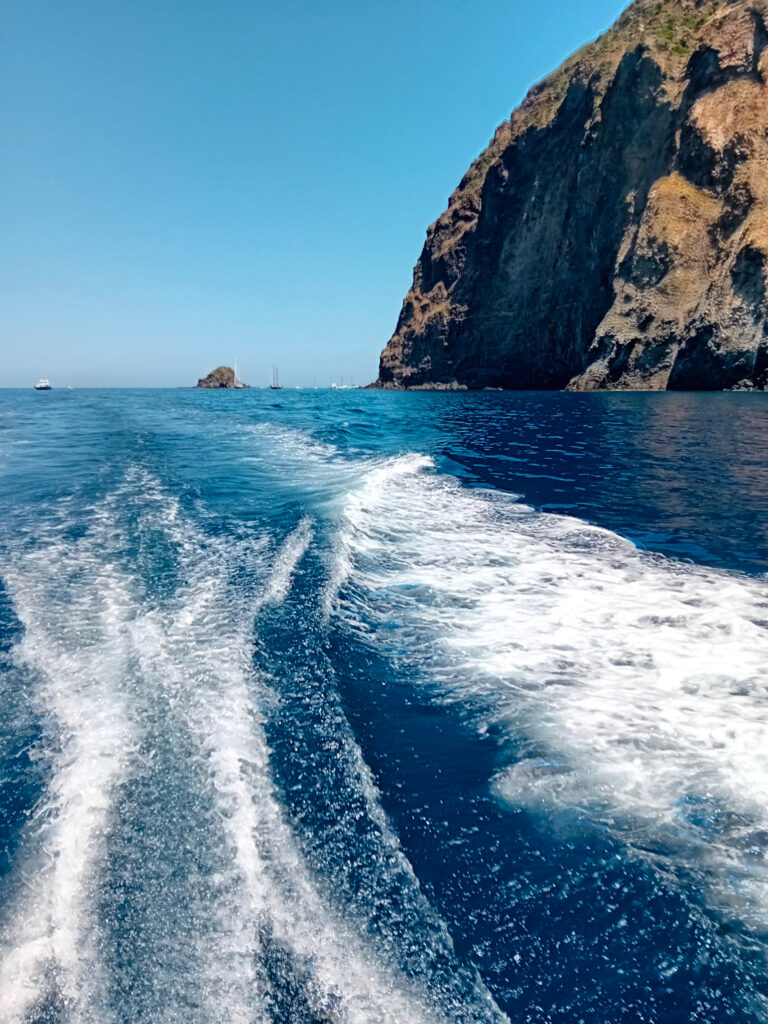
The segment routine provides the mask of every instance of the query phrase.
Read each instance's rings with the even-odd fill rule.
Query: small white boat
[[[34,386],[35,390],[41,391],[46,390],[51,390],[52,386],[49,380],[42,378],[36,382]]]

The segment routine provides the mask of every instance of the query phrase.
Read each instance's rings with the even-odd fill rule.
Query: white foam
[[[433,472],[428,459],[404,455],[374,469],[348,501],[339,543],[338,587],[348,577],[336,606],[349,625],[448,699],[484,703],[517,741],[527,741],[529,756],[496,779],[497,791],[516,805],[575,808],[639,848],[677,849],[681,864],[696,871],[719,906],[760,930],[768,926],[768,697],[764,684],[768,657],[768,589],[766,582],[642,553],[615,535],[570,518],[539,514],[497,496],[468,491]]]
[[[134,745],[133,727],[120,686],[130,659],[129,625],[135,602],[128,582],[104,556],[110,544],[108,509],[96,510],[90,535],[81,541],[48,543],[5,566],[3,574],[25,633],[14,651],[16,661],[30,670],[38,684],[35,700],[40,713],[52,719],[57,737],[50,786],[35,814],[36,863],[26,865],[13,904],[11,924],[3,938],[0,968],[0,1022],[20,1021],[33,1006],[56,990],[75,1021],[90,1019],[99,989],[98,964],[93,947],[92,903],[94,878],[103,850],[103,838],[114,784],[123,776]],[[98,1019],[108,1020],[102,1008]]]
[[[256,600],[256,610],[264,604],[282,604],[290,591],[294,574],[298,565],[306,553],[312,540],[313,532],[311,519],[305,517],[281,547],[276,556],[264,590]]]
[[[21,896],[10,911],[0,970],[0,1021],[18,1022],[46,997],[62,998],[67,1018],[89,1024],[109,1022],[107,964],[100,961],[98,908],[106,841],[116,785],[153,769],[147,734],[162,742],[163,731],[185,727],[192,742],[194,763],[179,764],[193,786],[201,785],[215,812],[200,821],[200,839],[222,852],[220,874],[205,884],[216,899],[190,908],[174,941],[183,945],[181,971],[190,971],[189,979],[162,986],[163,963],[152,958],[154,934],[133,935],[152,973],[153,1020],[183,1020],[193,1005],[203,1021],[270,1022],[280,994],[264,963],[270,947],[282,949],[317,1017],[341,1024],[423,1024],[446,1019],[438,996],[407,977],[365,936],[369,923],[337,905],[304,860],[272,780],[268,747],[257,703],[270,697],[253,670],[254,619],[289,596],[292,580],[313,539],[313,522],[304,518],[280,546],[244,530],[240,536],[217,536],[185,520],[178,503],[149,475],[137,467],[116,494],[91,511],[90,532],[79,542],[61,536],[76,511],[63,507],[47,536],[37,527],[37,555],[7,570],[7,578],[25,633],[18,653],[38,675],[40,709],[56,716],[60,749],[52,761],[52,780],[39,816],[43,824],[40,857],[14,866]],[[146,591],[138,571],[144,537],[152,563],[152,545],[159,538],[174,555],[176,588]],[[360,764],[368,799],[375,804],[375,791]],[[483,1013],[503,1021],[486,995]],[[147,807],[148,828],[163,827]],[[193,926],[201,913],[206,927]]]
[[[267,746],[262,722],[253,702],[250,652],[253,617],[264,604],[280,602],[287,595],[290,579],[311,540],[311,525],[303,520],[276,555],[270,578],[237,609],[229,585],[221,551],[215,555],[217,574],[207,560],[186,567],[187,587],[179,596],[178,612],[155,631],[155,644],[144,644],[144,671],[178,691],[186,719],[207,765],[224,834],[232,853],[233,876],[227,887],[239,895],[220,910],[227,927],[211,957],[206,974],[211,985],[217,978],[216,997],[219,1010],[225,998],[227,1021],[252,1020],[254,991],[268,989],[267,978],[254,975],[263,935],[285,948],[302,973],[310,1004],[328,1019],[362,1024],[371,1020],[401,1024],[436,1019],[423,996],[393,968],[379,962],[376,952],[358,938],[363,922],[348,922],[331,903],[301,857],[271,781]],[[196,636],[190,623],[204,623],[204,636]]]
[[[319,440],[307,431],[274,422],[251,423],[245,428],[248,435],[256,440],[259,445],[252,452],[251,459],[259,461],[265,461],[273,468],[276,464],[276,456],[278,462],[304,468],[308,465],[324,465],[333,460],[345,461],[340,451],[336,446]]]
[[[273,480],[279,489],[295,493],[298,500],[303,503],[310,497],[314,510],[333,517],[350,488],[356,486],[360,478],[376,460],[362,455],[351,458],[333,445],[319,440],[307,431],[272,422],[247,425],[240,440],[243,461]]]

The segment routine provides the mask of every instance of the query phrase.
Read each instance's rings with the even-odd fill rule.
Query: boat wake
[[[260,616],[288,599],[293,579],[313,540],[314,524],[304,517],[281,540],[247,531],[218,533],[215,520],[192,521],[150,473],[136,466],[112,495],[76,513],[71,499],[4,548],[2,576],[24,632],[13,650],[14,678],[25,685],[42,728],[39,755],[47,765],[45,790],[23,829],[23,842],[2,887],[5,907],[0,935],[0,1022],[62,1020],[99,1024],[119,1020],[266,1022],[281,1020],[351,1024],[506,1020],[480,985],[476,1005],[448,1015],[441,997],[416,970],[405,971],[368,939],[369,921],[333,898],[330,887],[308,865],[273,778],[261,707],[273,698],[267,683],[253,668],[253,643]]]
[[[31,1007],[51,997],[53,989],[79,1020],[92,1000],[97,960],[93,946],[91,911],[95,895],[94,871],[109,812],[111,791],[126,771],[135,745],[134,725],[121,683],[129,671],[132,649],[129,626],[136,604],[129,580],[117,570],[113,561],[115,538],[110,528],[113,501],[92,512],[92,529],[87,539],[72,543],[62,535],[69,507],[60,508],[57,526],[50,529],[35,548],[10,556],[2,572],[24,630],[15,652],[15,663],[35,680],[32,700],[53,736],[50,749],[37,754],[51,758],[51,778],[45,797],[31,817],[29,844],[33,852],[18,872],[10,902],[13,909],[4,937],[5,955],[0,966],[0,1021],[20,1021]]]
[[[692,881],[721,914],[755,934],[768,935],[768,700],[764,684],[768,645],[768,587],[764,581],[645,554],[614,534],[566,517],[537,513],[496,492],[469,491],[436,472],[428,457],[406,455],[380,463],[348,497],[342,518],[334,585],[325,600],[356,637],[387,655],[397,669],[440,700],[457,703],[481,729],[502,728],[508,739],[507,764],[491,782],[498,797],[511,805],[563,819],[564,814],[608,831],[658,868]]]
[[[762,941],[768,932],[768,702],[762,682],[768,650],[768,592],[765,581],[645,554],[614,534],[565,517],[538,513],[498,493],[466,490],[420,455],[351,457],[290,427],[251,424],[237,441],[239,457],[280,501],[280,527],[221,518],[177,496],[141,464],[100,500],[86,504],[77,494],[50,507],[36,506],[0,545],[1,582],[19,625],[2,680],[4,708],[23,704],[35,738],[24,754],[40,779],[0,883],[0,1023],[57,1021],[99,1024],[127,1020],[322,1024],[492,1024],[507,1020],[472,966],[462,962],[399,844],[343,707],[327,645],[341,636],[348,649],[383,657],[399,684],[421,687],[430,700],[449,704],[473,728],[502,736],[503,762],[487,783],[501,806],[525,809],[545,829],[599,830],[689,892],[741,934]]]

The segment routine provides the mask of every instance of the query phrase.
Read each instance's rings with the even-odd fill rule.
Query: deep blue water
[[[768,1021],[768,515],[768,406],[763,395],[402,394],[361,391],[178,391],[0,391],[0,1022],[391,1022],[514,1022],[607,1024]]]

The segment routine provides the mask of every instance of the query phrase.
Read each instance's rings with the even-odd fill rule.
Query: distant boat
[[[34,389],[40,391],[47,390],[51,390],[52,386],[49,380],[41,378],[34,384]]]
[[[273,380],[270,386],[272,390],[278,390],[282,389],[282,385],[279,383],[278,374],[278,366],[273,366]]]

